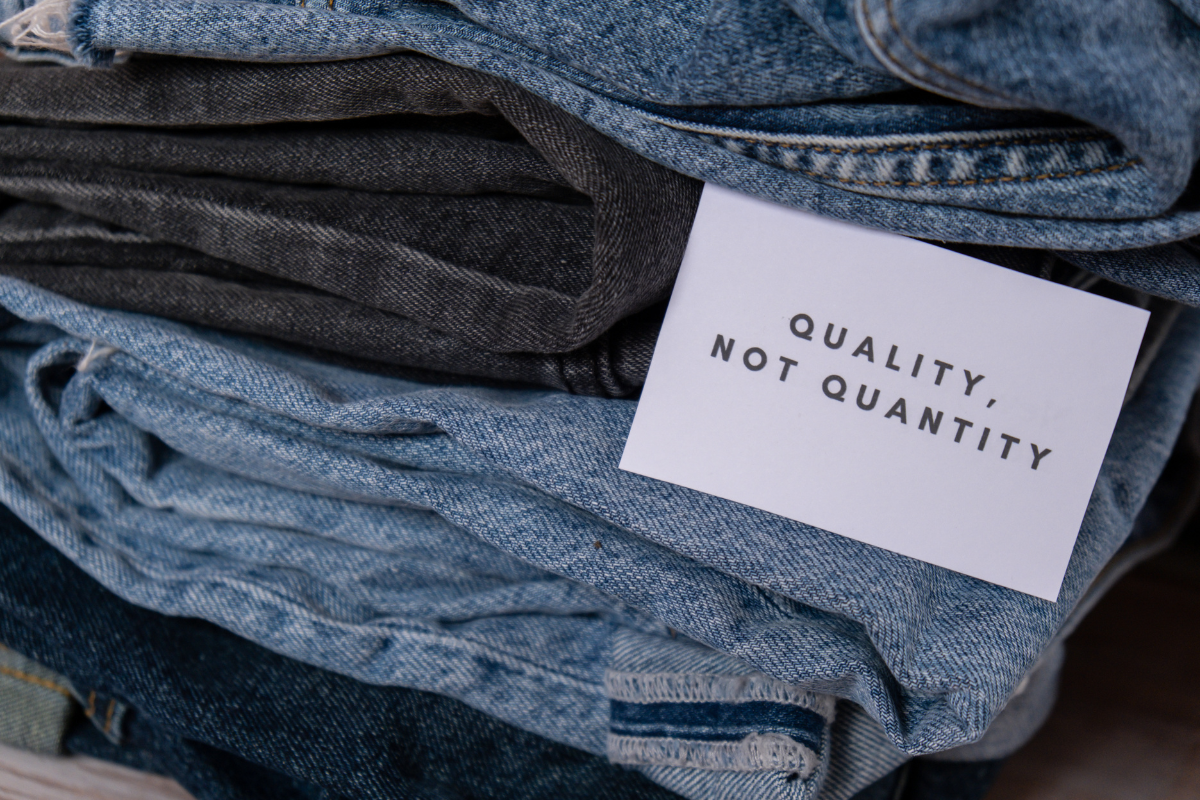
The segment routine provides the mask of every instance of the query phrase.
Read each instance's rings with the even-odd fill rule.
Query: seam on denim
[[[157,244],[155,239],[133,231],[111,231],[98,226],[85,226],[70,227],[61,226],[52,228],[24,229],[0,229],[0,243],[9,244],[17,244],[48,241],[54,242],[78,239],[89,239],[110,243]]]
[[[964,150],[1016,145],[1068,144],[1109,140],[1113,137],[1102,134],[1054,139],[996,140],[984,142],[922,144],[886,146],[870,148],[842,148],[825,145],[811,145],[782,142],[766,142],[752,138],[720,133],[695,134],[698,138],[710,137],[723,140],[719,143],[728,148],[731,141],[768,149],[785,149],[844,155],[852,155],[947,150]],[[1133,158],[1121,163],[1100,167],[1023,176],[1000,176],[984,178],[950,179],[923,181],[875,181],[838,177],[796,167],[772,165],[817,179],[864,186],[887,187],[971,186],[983,184],[1018,182],[1071,178],[1122,170],[1143,163],[1141,158]]]
[[[109,699],[106,710],[102,728],[96,718],[97,711],[96,706],[96,692],[93,690],[89,692],[87,705],[84,709],[84,714],[109,740],[119,744],[121,736],[113,734],[114,723],[124,716],[124,707],[121,703],[122,714],[117,714],[119,703],[114,699]]]
[[[1141,158],[1136,158],[1120,164],[1068,172],[1046,173],[1030,176],[1006,176],[970,179],[955,179],[924,181],[872,181],[828,176],[814,171],[781,166],[780,168],[799,173],[820,180],[863,186],[903,188],[945,186],[969,186],[1016,182],[1023,183],[1034,181],[1071,178],[1122,170],[1141,163]]]
[[[4,675],[43,688],[51,690],[63,695],[68,698],[72,697],[71,692],[65,687],[50,680],[36,676],[26,672],[5,666],[0,665],[0,675]]]
[[[988,95],[1000,97],[1001,93],[952,72],[928,58],[908,39],[900,28],[894,9],[894,0],[884,0],[889,24],[901,42],[912,54],[919,61],[928,67],[953,81],[957,81]],[[1011,98],[1003,98],[1011,102]]]
[[[890,147],[893,141],[904,147],[910,143],[937,143],[944,140],[953,140],[971,144],[1005,138],[1018,145],[1030,140],[1039,140],[1039,144],[1072,140],[1079,137],[1083,140],[1118,140],[1106,131],[1090,126],[916,132],[883,134],[817,134],[783,133],[755,130],[743,127],[679,120],[631,106],[624,106],[630,112],[644,119],[672,129],[694,134],[736,138],[744,136],[753,143],[784,144],[794,142],[801,146],[840,146],[836,142],[878,142],[864,147]]]
[[[930,69],[952,81],[956,81],[990,97],[1003,99],[1011,104],[1014,100],[993,89],[974,82],[964,77],[959,76],[925,57],[905,35],[899,26],[895,14],[893,0],[884,0],[889,25],[901,42],[915,58]],[[902,78],[912,82],[946,92],[950,88],[937,86],[933,82],[916,75],[904,65],[878,34],[873,23],[871,11],[867,6],[868,0],[861,0],[867,32],[879,49],[890,61],[892,66],[903,73]]]
[[[699,769],[744,772],[786,771],[799,773],[801,778],[807,778],[815,772],[819,761],[816,753],[809,747],[783,734],[750,734],[738,741],[700,741],[662,737],[643,737],[609,734],[606,749],[609,760],[614,763],[685,767]]]
[[[802,689],[760,673],[736,676],[686,673],[642,673],[607,670],[605,676],[605,691],[611,700],[630,703],[692,703],[709,702],[732,703],[764,701],[801,707],[818,713],[828,721],[833,718],[835,703],[833,697]]]
[[[112,699],[110,699],[106,714],[105,723],[102,732],[106,735],[110,734],[116,702]]]
[[[742,142],[750,145],[811,151],[815,152],[853,155],[944,150],[959,150],[982,149],[994,147],[1051,145],[1113,140],[1111,135],[1099,133],[1061,138],[1050,137],[1040,138],[1022,138],[1016,137],[978,142],[942,143],[933,143],[854,148],[767,141],[753,137],[719,133],[706,133],[702,135],[715,136]]]
[[[855,185],[867,185],[881,187],[918,187],[941,186],[971,186],[983,184],[1038,181],[1042,180],[1063,179],[1101,173],[1118,171],[1142,163],[1140,158],[1119,164],[1069,172],[1053,173],[1044,173],[1032,176],[1004,176],[988,178],[935,180],[922,182],[914,181],[870,181],[824,176],[810,170],[798,170],[803,174],[825,180],[834,180]]]

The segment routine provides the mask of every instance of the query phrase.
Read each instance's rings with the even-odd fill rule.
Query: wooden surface
[[[1200,800],[1200,526],[1193,526],[1182,542],[1171,551],[1138,568],[1119,582],[1091,613],[1069,641],[1060,697],[1052,716],[1038,735],[1006,764],[987,800]]]
[[[171,780],[130,770],[123,767],[84,757],[67,757],[59,758],[36,755],[0,745],[0,800],[192,800],[191,796]]]

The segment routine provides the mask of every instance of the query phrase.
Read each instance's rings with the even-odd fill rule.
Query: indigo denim
[[[390,342],[400,361],[417,359],[426,338],[444,351],[456,342],[475,371],[490,354],[565,354],[596,340],[621,319],[666,299],[685,248],[700,184],[634,155],[561,111],[504,81],[418,56],[402,55],[321,65],[224,65],[190,59],[155,59],[101,72],[0,64],[0,117],[22,122],[0,127],[0,193],[54,205],[225,260],[404,321],[416,338],[403,349]],[[294,310],[277,324],[296,330],[329,326],[328,316]],[[589,352],[576,357],[576,373],[601,359]],[[359,335],[366,339],[372,322],[359,320]],[[560,365],[543,358],[542,373]],[[452,352],[442,370],[455,372]]]
[[[910,754],[943,750],[979,738],[1131,528],[1170,451],[1200,375],[1200,312],[1180,312],[1117,425],[1057,603],[1043,601],[733,503],[616,469],[635,403],[551,393],[415,384],[324,365],[229,337],[151,318],[84,307],[12,279],[0,279],[0,303],[21,320],[6,331],[0,495],[5,503],[50,542],[119,596],[165,613],[205,618],[279,652],[374,683],[406,685],[452,695],[519,726],[602,753],[609,706],[602,685],[618,637],[647,637],[644,649],[669,648],[670,629],[792,687],[850,699],[869,711],[895,745]]]
[[[855,796],[854,800],[983,800],[1003,765],[1003,760],[983,762],[943,763],[913,760],[884,777]]]
[[[97,65],[111,63],[118,52],[159,53],[239,60],[326,61],[413,50],[514,81],[651,159],[692,176],[846,220],[927,238],[1070,250],[1130,249],[1174,241],[1200,234],[1200,212],[1186,186],[1197,157],[1196,133],[1200,107],[1200,29],[1191,6],[1166,0],[1026,0],[1013,4],[950,4],[920,0],[736,0],[613,4],[395,0],[331,0],[325,3],[197,0],[5,0],[3,34],[16,56]]]
[[[606,798],[612,800],[669,800],[675,796],[637,773],[504,724],[448,698],[403,688],[374,686],[282,657],[206,622],[165,616],[125,603],[87,576],[6,510],[0,509],[0,639],[64,674],[77,691],[103,711],[111,700],[133,707],[120,721],[117,744],[78,731],[66,741],[66,747],[171,775],[198,798],[414,798]],[[244,789],[252,780],[268,791],[255,794]]]

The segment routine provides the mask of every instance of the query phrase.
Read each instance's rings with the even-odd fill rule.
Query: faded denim
[[[404,688],[373,686],[279,656],[201,620],[168,617],[125,603],[92,580],[6,510],[0,509],[0,638],[70,677],[54,676],[58,683],[73,685],[100,710],[97,722],[106,718],[109,701],[133,706],[118,722],[116,743],[83,731],[65,739],[68,751],[89,753],[171,775],[200,800],[279,798],[452,798],[475,797],[525,799],[670,800],[676,796],[633,771],[513,728],[450,699]],[[56,675],[36,663],[23,669]],[[0,649],[0,664],[7,665],[8,651]]]
[[[1200,396],[1192,404],[1184,428],[1165,469],[1135,521],[1128,539],[1096,576],[1056,634],[982,738],[974,742],[910,761],[887,741],[877,726],[859,724],[857,707],[840,702],[833,731],[830,768],[822,785],[821,800],[899,800],[962,800],[985,791],[1001,763],[1031,739],[1049,716],[1055,704],[1064,651],[1075,628],[1112,586],[1132,568],[1169,547],[1193,519],[1200,505]]]
[[[73,677],[73,681],[21,656],[22,670],[53,680],[63,691],[53,694],[92,722],[56,729],[49,749],[100,758],[175,778],[199,800],[333,800],[338,797],[388,798],[485,796],[491,798],[591,798],[667,800],[675,795],[600,759],[532,736],[437,695],[394,687],[372,686],[279,656],[203,621],[162,616],[124,602],[97,584],[7,511],[0,508],[0,638],[23,647]],[[839,800],[877,779],[870,756],[837,766],[842,783],[826,781],[818,797]],[[863,715],[848,708],[839,712],[839,734]],[[738,791],[697,796],[745,797],[751,788],[743,784]],[[943,796],[925,795],[910,800],[953,800]],[[870,789],[854,800],[872,800]],[[881,738],[877,749],[890,749]]]
[[[852,700],[867,709],[897,746],[911,754],[943,750],[979,738],[1131,528],[1170,451],[1200,375],[1200,313],[1180,312],[1119,420],[1057,603],[1046,602],[710,496],[619,471],[616,467],[635,403],[551,393],[429,386],[347,371],[156,319],[86,308],[11,279],[2,279],[0,300],[17,317],[40,322],[14,325],[6,331],[2,498],[18,515],[88,572],[123,597],[166,613],[204,617],[275,650],[372,682],[400,684],[450,694],[522,727],[595,751],[603,751],[608,705],[602,685],[616,632],[670,642],[668,626],[785,684]]]
[[[808,210],[897,232],[941,240],[1086,251],[1139,248],[1200,234],[1200,212],[1187,186],[1196,158],[1200,110],[1200,28],[1194,8],[1167,0],[945,4],[928,0],[761,0],[709,3],[681,0],[649,4],[521,3],[336,0],[326,3],[201,0],[42,0],[5,0],[3,34],[17,56],[98,65],[110,63],[119,52],[176,54],[240,60],[311,61],[360,57],[407,49],[515,81],[634,150],[683,173]]]
[[[392,341],[393,362],[456,373],[455,343],[469,375],[478,374],[492,353],[533,362],[535,354],[567,354],[596,340],[622,319],[666,299],[681,259],[699,193],[699,184],[636,156],[536,97],[500,80],[421,57],[407,55],[320,65],[222,65],[197,60],[157,59],[99,72],[0,64],[0,117],[23,122],[0,127],[0,192],[60,207],[263,273],[267,289],[302,288],[396,318],[417,338],[404,349]],[[618,373],[620,352],[573,353],[575,379],[593,392],[623,393],[619,373],[586,380],[583,371]],[[329,316],[292,309],[275,323],[296,332],[330,325]],[[547,374],[570,359],[542,359],[523,371]],[[373,320],[343,320],[367,340]],[[442,356],[417,365],[426,338]]]

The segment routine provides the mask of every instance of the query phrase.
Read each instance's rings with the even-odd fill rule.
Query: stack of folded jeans
[[[1200,151],[1200,23],[1192,9],[1156,0],[949,7],[909,0],[605,4],[266,3],[207,0],[0,0],[0,275],[0,741],[34,750],[85,753],[173,776],[198,798],[569,797],[800,800],[981,798],[1002,761],[1031,737],[1052,709],[1065,638],[1117,576],[1170,541],[1200,489],[1192,399],[1200,382],[1200,201],[1191,173]],[[703,181],[938,244],[1009,269],[1142,307],[1150,314],[1134,373],[1057,601],[1052,603],[730,501],[617,469],[700,195]],[[1136,20],[1120,39],[1102,33],[1117,20]]]

